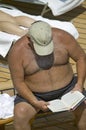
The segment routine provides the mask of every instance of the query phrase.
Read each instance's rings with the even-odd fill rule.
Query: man
[[[38,22],[33,23],[29,29],[28,34],[19,39],[13,46],[10,51],[8,57],[8,61],[14,86],[18,92],[18,94],[15,100],[14,117],[14,124],[15,130],[31,130],[30,125],[28,123],[34,116],[37,112],[41,110],[45,112],[45,111],[49,110],[48,109],[47,105],[50,104],[47,102],[53,99],[59,98],[66,93],[70,91],[74,91],[77,90],[84,93],[83,87],[86,76],[86,55],[83,50],[72,36],[66,32],[59,29],[49,27],[51,26],[45,22],[40,21],[36,21]],[[86,130],[86,106],[84,101],[74,112],[79,130]],[[77,76],[78,77],[74,76],[72,68],[70,62],[69,64],[69,60],[70,56],[76,63],[77,71]]]

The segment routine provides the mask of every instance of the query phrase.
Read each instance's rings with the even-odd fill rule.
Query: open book
[[[66,93],[68,94],[63,95],[61,99],[57,99],[49,101],[49,103],[48,108],[53,112],[58,112],[70,110],[75,110],[86,98],[83,94],[78,91],[74,91],[70,92]]]

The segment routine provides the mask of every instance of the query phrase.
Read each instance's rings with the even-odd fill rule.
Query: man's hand
[[[82,88],[79,84],[75,84],[75,87],[71,90],[74,91],[78,91],[82,93],[83,91],[83,86]],[[86,100],[84,102],[86,105]]]
[[[74,85],[76,86],[71,90],[74,91],[78,91],[82,93],[83,89],[82,85],[81,87],[78,83]]]
[[[44,111],[44,112],[48,110],[47,104],[48,106],[49,104],[49,103],[42,100],[40,101],[38,101],[33,105],[40,110]]]

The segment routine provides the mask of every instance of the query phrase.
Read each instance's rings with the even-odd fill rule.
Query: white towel
[[[40,1],[46,3],[44,4],[48,3],[48,6],[51,10],[54,16],[57,16],[65,13],[73,9],[78,6],[83,2],[86,0],[38,0]]]
[[[5,119],[11,117],[13,117],[14,113],[13,114],[14,108],[14,102],[15,96],[10,96],[6,93],[2,94],[0,94],[0,119]]]
[[[0,31],[0,56],[1,54],[4,58],[6,56],[8,52],[10,47],[11,47],[13,41],[14,41],[20,38],[19,36],[14,35],[3,32]]]
[[[1,10],[13,16],[21,16],[19,15],[28,16],[30,18],[34,18],[36,20],[40,20],[44,21],[48,23],[53,27],[59,28],[68,32],[69,33],[76,39],[79,37],[79,34],[77,30],[74,25],[70,22],[65,22],[67,21],[63,22],[58,20],[51,20],[46,18],[40,17],[42,16],[37,16],[24,13],[21,11],[11,6],[12,9],[4,8],[0,6],[0,10]],[[6,56],[11,46],[13,41],[17,40],[21,37],[14,35],[3,32],[0,31],[0,56],[1,54],[4,58]]]

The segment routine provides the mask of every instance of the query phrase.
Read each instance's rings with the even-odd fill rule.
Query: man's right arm
[[[34,96],[32,92],[29,88],[29,86],[28,88],[24,80],[24,71],[23,64],[21,58],[22,56],[15,50],[17,49],[13,49],[12,47],[12,49],[9,53],[8,57],[8,61],[10,70],[13,83],[14,86],[19,94],[24,98],[31,104],[36,108],[40,109],[44,111],[45,111],[46,108],[47,110],[47,104],[49,104],[43,101],[38,101],[36,97]],[[21,53],[22,55],[22,52]]]

